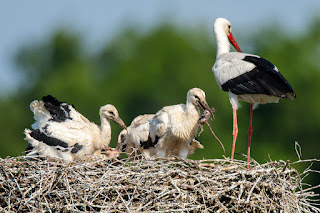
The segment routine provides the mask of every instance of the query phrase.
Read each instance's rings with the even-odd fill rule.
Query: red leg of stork
[[[250,156],[250,152],[251,142],[253,130],[252,122],[253,112],[253,105],[251,102],[250,107],[250,118],[249,122],[248,137],[248,144],[247,159],[247,164],[248,162],[247,168],[249,169]]]
[[[232,132],[233,138],[233,142],[231,156],[231,161],[233,161],[235,149],[235,146],[238,133],[237,117],[237,109],[233,109],[233,134]]]

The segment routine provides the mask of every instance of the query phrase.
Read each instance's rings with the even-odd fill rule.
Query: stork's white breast
[[[215,63],[212,69],[214,76],[220,88],[225,83],[229,80],[237,77],[244,73],[249,72],[255,68],[255,64],[241,60],[246,56],[250,56],[259,57],[259,56],[248,54],[242,53],[232,52],[230,53],[226,53],[222,54],[217,58]]]

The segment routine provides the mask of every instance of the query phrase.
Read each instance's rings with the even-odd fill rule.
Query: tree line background
[[[185,103],[187,91],[195,86],[205,90],[209,105],[214,107],[216,111],[214,120],[209,123],[226,148],[226,157],[230,156],[232,140],[232,112],[227,93],[222,92],[217,85],[211,69],[215,61],[216,53],[215,37],[211,29],[206,29],[202,26],[195,28],[179,28],[169,23],[163,23],[146,32],[141,32],[134,26],[126,27],[110,41],[102,44],[100,50],[93,52],[87,51],[84,38],[77,32],[66,29],[58,30],[46,39],[26,44],[18,50],[14,60],[19,69],[19,74],[23,80],[18,91],[6,98],[0,98],[0,112],[1,142],[0,157],[17,156],[22,154],[27,144],[22,131],[33,123],[33,115],[28,106],[34,100],[50,94],[62,101],[75,105],[78,111],[95,123],[100,124],[99,112],[100,106],[110,103],[116,106],[122,118],[128,126],[137,115],[156,112],[166,105]],[[239,45],[244,52],[257,54],[273,62],[293,87],[297,95],[295,100],[280,100],[279,104],[264,104],[254,111],[253,121],[252,158],[261,163],[271,160],[297,160],[295,141],[299,143],[302,149],[302,158],[320,158],[320,135],[320,101],[319,97],[320,85],[320,19],[315,18],[304,33],[293,36],[279,27],[269,26],[259,29],[256,33],[234,32]],[[211,134],[208,128],[198,137],[205,149],[196,151],[190,158],[194,159],[211,158],[222,158],[223,150]],[[242,107],[238,112],[239,133],[236,148],[236,158],[245,159],[247,144],[247,131],[249,119],[249,104],[242,102]],[[112,139],[111,146],[115,148],[120,128],[112,123]],[[319,177],[314,177],[309,180],[314,184],[319,183]],[[320,165],[314,165],[314,169],[320,170]]]

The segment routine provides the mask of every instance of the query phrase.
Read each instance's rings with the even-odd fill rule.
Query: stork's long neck
[[[197,130],[197,123],[200,117],[199,112],[196,106],[195,106],[190,102],[187,101],[186,105],[184,105],[184,111],[176,117],[177,118],[172,121],[174,123],[173,127],[171,130],[174,136],[179,138],[187,142],[191,140],[190,139],[194,137],[195,133]]]
[[[187,113],[190,114],[199,114],[199,112],[198,107],[193,104],[192,102],[188,101],[187,100],[186,105]]]
[[[221,54],[230,52],[230,43],[226,34],[222,27],[214,25],[214,30],[216,39],[217,47],[217,52],[216,57],[218,58]]]
[[[102,149],[108,147],[110,143],[111,139],[111,129],[110,120],[109,120],[106,118],[101,116],[100,119],[101,119],[100,134],[100,144],[97,144],[99,147],[96,148]]]
[[[188,118],[188,120],[192,121],[190,123],[191,127],[192,126],[196,125],[200,117],[200,112],[197,106],[196,106],[192,103],[187,101],[186,106],[186,114]]]

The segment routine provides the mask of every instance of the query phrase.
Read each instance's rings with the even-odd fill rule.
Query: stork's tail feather
[[[292,90],[293,91],[285,94],[284,93],[284,98],[286,98],[292,100],[293,100],[293,97],[296,98],[296,95],[294,91]]]

